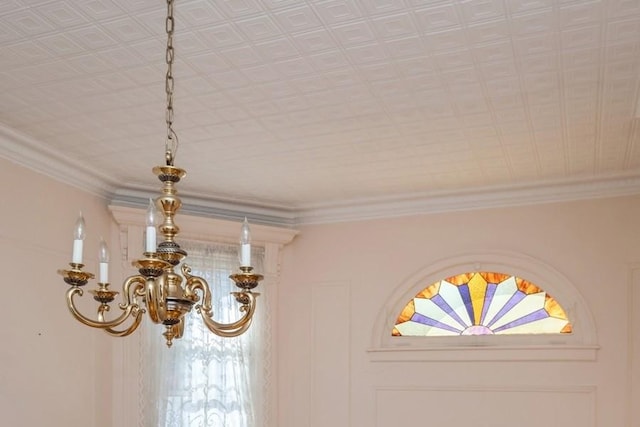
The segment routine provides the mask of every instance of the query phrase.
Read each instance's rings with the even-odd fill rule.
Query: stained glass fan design
[[[473,272],[456,275],[432,284],[417,294],[403,309],[397,319],[392,335],[397,336],[436,336],[514,334],[539,334],[572,333],[572,326],[564,310],[556,300],[536,285],[518,277],[501,273],[485,272]]]

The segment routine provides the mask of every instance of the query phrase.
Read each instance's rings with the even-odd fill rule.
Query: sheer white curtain
[[[163,326],[151,324],[147,329],[142,355],[144,416],[144,425],[148,427],[205,427],[214,426],[237,427],[254,427],[263,426],[266,382],[265,367],[269,365],[269,349],[263,340],[270,335],[266,312],[267,299],[261,294],[253,322],[247,333],[235,338],[221,338],[210,332],[203,324],[200,317],[194,310],[188,315],[184,337],[174,341],[173,348],[167,348],[162,334]],[[228,276],[238,270],[238,245],[217,244],[196,242],[181,242],[181,247],[188,252],[188,264],[192,269],[192,274],[202,277],[211,285],[214,319],[226,323],[239,318],[238,304],[229,293],[238,289]],[[264,252],[255,247],[251,256],[256,272],[262,272]]]

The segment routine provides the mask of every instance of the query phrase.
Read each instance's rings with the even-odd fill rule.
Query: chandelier
[[[132,263],[140,274],[128,277],[123,283],[121,301],[117,306],[121,313],[109,321],[106,315],[111,309],[110,305],[119,293],[109,288],[108,275],[109,254],[105,241],[101,241],[99,249],[99,279],[96,289],[89,290],[98,305],[96,318],[85,317],[78,309],[75,300],[83,295],[83,288],[95,275],[83,270],[83,243],[85,236],[85,223],[81,213],[75,227],[71,269],[57,271],[70,286],[66,294],[67,305],[73,317],[85,325],[103,330],[110,335],[120,337],[130,335],[139,327],[146,311],[153,323],[165,325],[164,337],[168,346],[183,335],[185,324],[185,315],[195,308],[207,328],[215,334],[224,337],[234,337],[242,334],[248,329],[255,311],[258,293],[252,292],[263,276],[252,272],[250,250],[250,231],[246,217],[241,227],[240,240],[240,272],[229,276],[240,290],[232,293],[239,305],[240,319],[230,323],[221,323],[214,320],[211,302],[211,289],[205,279],[192,274],[189,266],[183,262],[180,268],[182,275],[176,273],[175,269],[187,257],[187,253],[174,241],[180,230],[173,220],[181,205],[175,186],[186,175],[186,171],[173,165],[178,146],[178,138],[173,129],[173,97],[174,81],[172,71],[174,57],[173,40],[174,25],[173,10],[173,0],[167,0],[166,32],[167,36],[166,56],[167,70],[165,79],[167,135],[165,145],[165,165],[154,167],[153,172],[162,183],[161,195],[150,202],[146,214],[145,251],[140,259]],[[157,245],[158,231],[162,241]]]

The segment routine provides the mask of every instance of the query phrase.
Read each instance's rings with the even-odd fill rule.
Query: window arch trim
[[[596,331],[593,317],[579,291],[568,278],[547,263],[528,255],[505,252],[484,252],[480,254],[468,254],[439,260],[424,267],[400,281],[377,316],[373,331],[372,342],[369,354],[373,361],[469,360],[595,360],[598,347]],[[419,337],[390,336],[398,315],[409,300],[431,283],[468,271],[497,271],[521,277],[536,283],[552,295],[565,309],[573,325],[572,334],[489,336]]]

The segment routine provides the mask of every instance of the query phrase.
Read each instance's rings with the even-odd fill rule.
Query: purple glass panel
[[[430,300],[437,305],[445,312],[458,322],[463,329],[468,326],[459,316],[451,306],[444,299],[440,294],[435,294]]]
[[[488,284],[483,305],[483,309],[482,311],[480,324],[485,324],[485,320],[486,314],[489,308],[497,287],[499,285],[492,283],[488,283]]]
[[[549,317],[549,315],[545,309],[539,309],[534,312],[515,320],[504,325],[498,328],[494,329],[494,332],[499,332],[503,330],[509,329],[523,324],[529,323]]]
[[[411,318],[412,321],[426,325],[439,328],[439,329],[443,329],[457,334],[461,334],[462,329],[457,329],[450,326],[446,324],[440,322],[434,319],[430,318],[418,313],[414,313],[414,314]]]
[[[517,291],[501,309],[495,316],[491,322],[487,326],[491,327],[493,323],[494,323],[507,313],[509,311],[522,300],[527,296],[521,291]]]
[[[474,313],[468,284],[458,286],[458,290],[461,296],[472,324],[474,324]]]

